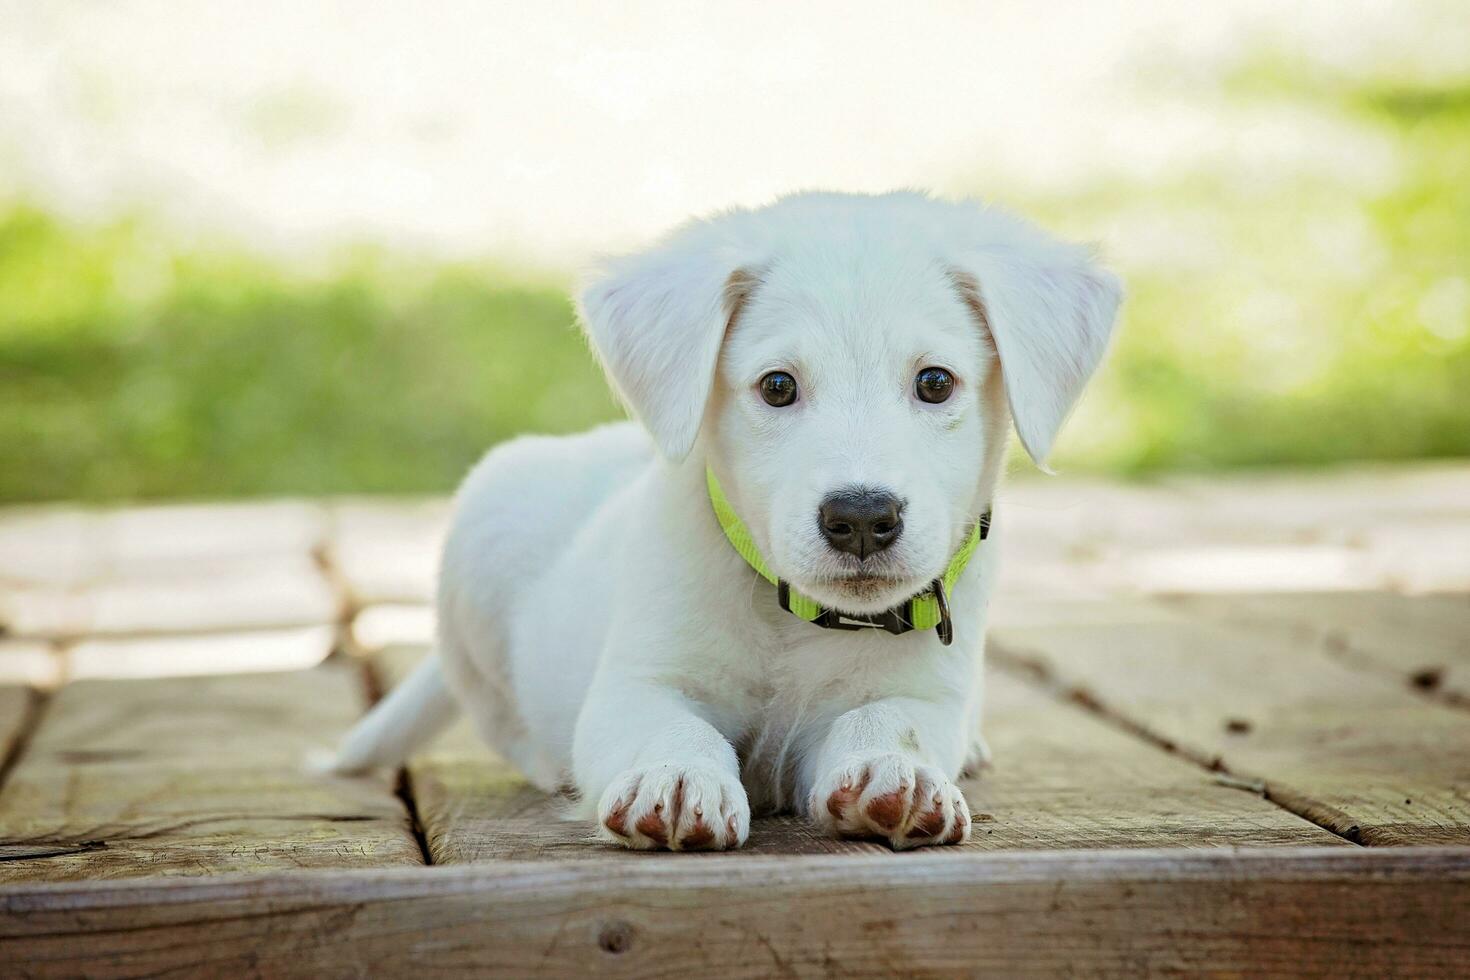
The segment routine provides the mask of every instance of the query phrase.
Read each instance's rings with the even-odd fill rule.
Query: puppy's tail
[[[447,689],[438,655],[430,655],[409,677],[397,686],[354,726],[341,743],[337,755],[327,766],[330,771],[343,774],[358,773],[380,767],[397,766],[418,748],[448,727],[458,714],[458,706]]]

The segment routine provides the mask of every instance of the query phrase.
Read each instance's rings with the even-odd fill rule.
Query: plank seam
[[[352,625],[361,608],[346,576],[336,558],[336,530],[334,518],[328,537],[314,545],[310,552],[311,561],[316,566],[334,597],[337,613],[333,623],[335,628],[334,653],[360,654],[353,639]],[[376,685],[376,677],[371,680]]]
[[[414,792],[412,778],[406,766],[399,770],[396,790],[396,794],[402,803],[409,817],[412,832],[419,849],[424,866],[433,866],[435,862],[418,809]]]
[[[1444,667],[1425,667],[1406,673],[1391,668],[1377,661],[1354,643],[1347,631],[1329,627],[1322,629],[1320,647],[1324,655],[1341,665],[1357,672],[1398,681],[1406,685],[1412,694],[1423,699],[1461,711],[1470,711],[1470,700],[1457,692],[1444,690],[1442,686]]]
[[[23,756],[40,724],[46,708],[50,701],[50,695],[46,692],[33,688],[27,688],[28,696],[24,716],[17,734],[0,764],[0,792],[2,792],[12,772]]]
[[[406,765],[397,770],[395,793],[403,806],[424,866],[431,866],[435,864],[418,808],[411,776]],[[360,672],[368,705],[376,704],[386,692],[383,681],[373,661],[364,657],[360,662]]]
[[[1410,670],[1394,668],[1353,641],[1351,630],[1318,623],[1282,612],[1263,612],[1258,615],[1262,623],[1304,642],[1311,643],[1334,662],[1357,673],[1406,685],[1414,696],[1461,711],[1470,711],[1470,698],[1457,691],[1442,688],[1446,668],[1439,664],[1426,664]],[[1186,593],[1164,593],[1154,597],[1161,606],[1173,609],[1192,619],[1211,622],[1220,621],[1208,611],[1200,611],[1191,607],[1190,600],[1196,597]]]
[[[1298,818],[1357,846],[1364,846],[1359,827],[1355,824],[1346,831],[1340,831],[1313,816],[1294,793],[1281,793],[1266,779],[1230,770],[1221,756],[1203,754],[1158,733],[1107,704],[1086,688],[1064,682],[1043,659],[1006,649],[1005,644],[992,641],[986,648],[991,661],[1008,673],[1042,690],[1053,698],[1069,701],[1108,724],[1166,753],[1187,761],[1217,776],[1221,784],[1260,794],[1262,798]]]
[[[349,633],[351,624],[363,606],[338,558],[338,548],[340,536],[339,517],[334,507],[330,513],[329,524],[325,537],[311,548],[310,557],[322,574],[338,602],[338,619],[345,633]]]

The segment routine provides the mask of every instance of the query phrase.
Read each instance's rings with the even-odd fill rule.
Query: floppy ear
[[[1036,241],[1015,245],[995,245],[964,254],[953,277],[994,341],[1015,426],[1024,448],[1039,465],[1045,462],[1061,426],[1105,353],[1123,291],[1119,279],[1096,264],[1089,250],[1078,246]]]
[[[710,393],[718,357],[727,328],[756,279],[742,266],[736,250],[726,245],[690,242],[699,236],[685,232],[650,251],[606,262],[581,291],[578,305],[584,329],[619,397],[651,434],[664,456],[674,461],[682,460],[693,448]]]

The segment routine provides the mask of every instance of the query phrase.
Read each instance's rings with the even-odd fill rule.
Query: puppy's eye
[[[942,403],[951,396],[954,386],[954,378],[949,371],[936,367],[926,367],[918,373],[915,380],[915,392],[919,399],[928,403]]]
[[[776,407],[786,407],[796,401],[798,391],[796,379],[787,372],[773,371],[760,378],[759,387],[763,399],[770,405]]]

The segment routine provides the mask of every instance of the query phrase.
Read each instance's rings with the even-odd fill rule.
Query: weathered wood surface
[[[30,710],[36,696],[29,689],[19,686],[5,685],[0,687],[0,772],[3,772],[3,766],[12,755],[29,719]]]
[[[1462,849],[1056,852],[1040,854],[919,853],[897,859],[880,855],[649,857],[609,869],[593,863],[512,863],[406,871],[325,872],[311,875],[0,888],[0,937],[10,969],[21,975],[113,977],[185,973],[218,976],[704,976],[1079,975],[1463,976],[1470,967],[1470,859]]]
[[[291,501],[154,506],[109,510],[87,510],[57,507],[18,508],[0,512],[0,582],[79,586],[102,581],[179,575],[180,570],[207,569],[278,555],[307,555],[323,546],[327,529],[327,510],[321,504]]]
[[[65,675],[64,658],[59,648],[49,641],[35,640],[14,640],[0,639],[0,684],[12,684],[27,685],[40,688],[53,688],[61,683]]]
[[[1360,588],[1387,591],[1470,591],[1470,468],[1454,464],[1424,464],[1404,466],[1361,466],[1227,478],[1211,477],[1176,478],[1167,482],[1189,498],[1199,521],[1192,538],[1208,533],[1206,524],[1228,541],[1270,540],[1343,546],[1350,565],[1337,569],[1337,584],[1320,575],[1317,585],[1305,581],[1294,586],[1301,592],[1315,588],[1348,588],[1356,581]],[[1246,581],[1232,591],[1260,590],[1262,583]],[[1179,590],[1186,582],[1166,583],[1165,590]]]
[[[1053,480],[1018,480],[1004,486],[996,509],[1007,558],[998,588],[1004,593],[1055,599],[1158,592],[1287,591],[1339,590],[1470,591],[1470,467],[1432,464],[1206,478],[1175,478],[1135,485],[1072,477]]]
[[[237,673],[242,672],[302,670],[315,666],[327,658],[338,641],[338,630],[333,624],[253,631],[83,639],[65,647],[66,674],[72,680],[157,677]]]
[[[357,611],[350,625],[349,641],[358,651],[366,653],[379,651],[391,646],[429,646],[434,640],[436,614],[432,606],[410,603],[388,603],[369,606]]]
[[[335,622],[341,615],[339,600],[315,560],[307,553],[262,556],[202,567],[185,564],[144,577],[114,578],[75,586],[23,585],[0,590],[0,619],[12,635],[65,638],[254,629]]]
[[[1406,595],[1384,592],[1333,592],[1329,593],[1289,593],[1206,596],[1182,595],[1168,597],[1168,603],[1194,614],[1253,629],[1286,629],[1306,643],[1319,643],[1341,662],[1393,676],[1423,692],[1436,693],[1470,705],[1470,594]]]
[[[987,733],[999,763],[961,784],[972,811],[974,834],[968,850],[1249,846],[1347,846],[1344,840],[1252,793],[1221,782],[1217,775],[1103,723],[1078,706],[1045,696],[1012,677],[995,672],[989,686]],[[453,864],[492,860],[567,859],[620,860],[636,856],[597,841],[592,823],[561,819],[567,803],[540,792],[481,744],[464,719],[407,768],[421,821],[434,863]],[[829,839],[793,817],[756,819],[747,850],[757,853],[854,853],[884,850],[873,844]],[[423,655],[422,649],[399,647],[379,655],[380,672],[389,685],[402,678]]]
[[[0,686],[0,754],[13,762],[0,785],[0,975],[134,975],[174,970],[217,975],[337,975],[435,973],[704,975],[1138,973],[1467,975],[1470,966],[1470,702],[1465,698],[1470,577],[1470,468],[1430,467],[1385,472],[1120,485],[1089,481],[1014,484],[1002,504],[1007,562],[994,608],[988,734],[998,762],[965,785],[977,835],[969,847],[898,856],[878,845],[827,840],[791,818],[758,820],[746,851],[720,855],[636,856],[594,841],[591,824],[557,820],[557,805],[488,753],[464,723],[409,765],[405,784],[436,868],[425,868],[408,809],[387,777],[338,780],[302,770],[308,751],[331,746],[364,706],[360,659],[284,674],[118,682],[88,678],[308,666],[342,643],[368,654],[388,682],[423,652],[377,648],[425,638],[444,501],[0,512],[0,670],[40,687],[71,681],[52,695]],[[1450,842],[1458,848],[1357,847]],[[1413,598],[1393,590],[1459,592]]]
[[[432,599],[440,547],[449,519],[448,502],[438,498],[396,502],[367,499],[341,501],[332,506],[329,556],[355,607],[381,603],[424,603]]]
[[[1329,645],[1295,633],[1160,616],[1144,603],[1135,622],[1117,621],[1121,600],[1111,622],[996,628],[991,637],[992,656],[1015,669],[1029,669],[1118,721],[1207,765],[1213,765],[1246,780],[1260,780],[1270,799],[1352,840],[1373,845],[1470,844],[1470,714],[1418,696],[1393,679],[1344,664]],[[1402,642],[1414,643],[1411,631]]]
[[[331,622],[340,617],[341,601],[318,564],[326,543],[329,516],[322,505],[286,501],[255,504],[183,505],[100,511],[36,508],[0,513],[0,631],[22,637],[67,638],[281,627]]]
[[[387,779],[334,780],[303,769],[309,751],[327,749],[360,712],[365,698],[356,669],[334,666],[290,673],[140,681],[96,681],[71,684],[54,695],[0,792],[0,881],[31,881],[147,875],[194,875],[290,868],[384,866],[422,862],[404,807]]]
[[[1258,796],[1221,782],[1217,775],[1109,725],[1075,704],[1053,698],[1001,671],[992,671],[987,683],[987,718],[984,729],[996,759],[995,765],[962,784],[974,816],[972,848],[997,849],[1128,848],[1318,845],[1343,845],[1340,838]]]

